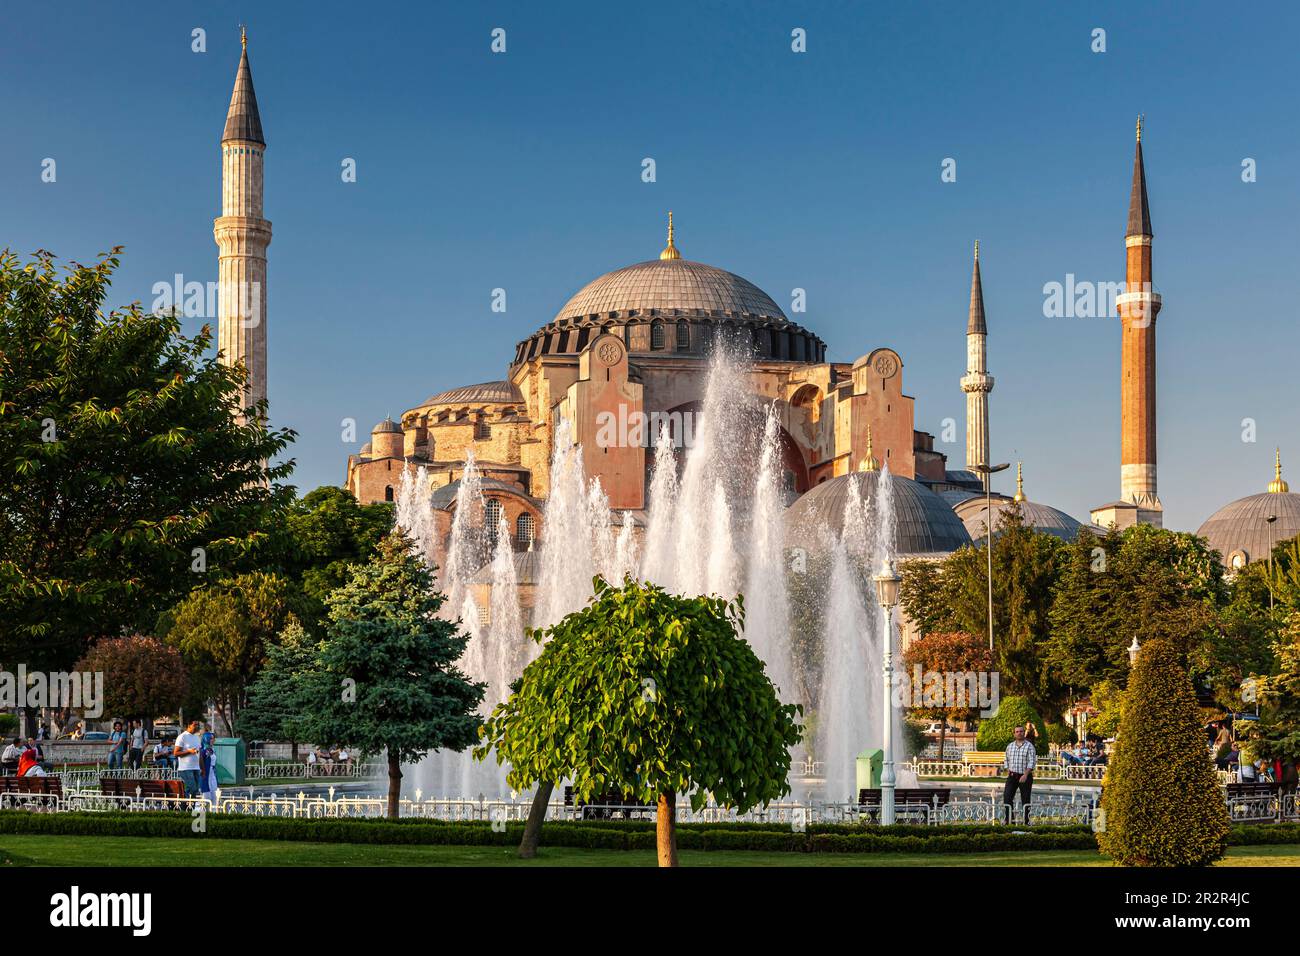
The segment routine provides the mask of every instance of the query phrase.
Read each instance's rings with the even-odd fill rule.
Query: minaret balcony
[[[990,392],[994,386],[994,376],[982,373],[969,373],[962,377],[960,384],[963,392]]]

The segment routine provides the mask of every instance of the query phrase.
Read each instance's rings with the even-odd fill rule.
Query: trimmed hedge
[[[1014,738],[1014,728],[1030,722],[1034,725],[1037,735],[1035,743],[1036,752],[1041,756],[1049,754],[1049,740],[1046,727],[1042,719],[1025,697],[1011,696],[1001,700],[997,712],[990,717],[981,720],[978,727],[976,745],[979,751],[1004,751]]]
[[[193,834],[191,815],[179,812],[46,814],[20,810],[0,811],[0,834],[203,838],[395,845],[517,846],[522,836],[522,823],[510,823],[503,832],[494,832],[488,822],[447,822],[427,820],[305,819],[208,815],[206,835]],[[1039,825],[1028,831],[1015,831],[1003,826],[978,824],[937,827],[903,824],[888,827],[820,824],[798,834],[785,825],[756,823],[721,823],[713,824],[680,824],[677,831],[679,849],[835,853],[968,853],[1096,849],[1096,840],[1090,828],[1080,825]],[[541,846],[586,849],[643,850],[655,848],[654,821],[556,821],[545,824]],[[1300,844],[1300,824],[1235,825],[1230,840],[1233,845]]]

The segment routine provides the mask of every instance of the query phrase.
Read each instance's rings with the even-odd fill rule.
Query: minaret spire
[[[1017,502],[1023,502],[1027,500],[1023,490],[1023,478],[1022,461],[1017,461],[1017,489],[1013,499]]]
[[[222,363],[243,366],[247,373],[242,406],[245,410],[267,399],[266,306],[266,250],[271,240],[271,223],[263,217],[263,170],[265,143],[248,57],[246,32],[241,26],[241,54],[221,142],[222,166],[222,215],[214,221],[214,238],[219,247],[219,317],[218,344]]]
[[[990,451],[988,397],[994,385],[994,378],[987,373],[987,333],[979,255],[979,244],[977,240],[975,244],[967,330],[967,371],[959,383],[966,396],[966,467],[990,463]]]
[[[1134,165],[1126,236],[1153,236],[1148,201],[1141,139],[1143,118],[1139,115],[1137,123]]]

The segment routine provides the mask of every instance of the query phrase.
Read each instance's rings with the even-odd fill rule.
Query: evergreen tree
[[[1160,638],[1144,642],[1133,670],[1124,703],[1115,750],[1107,772],[1101,803],[1104,817],[1097,836],[1101,851],[1126,866],[1205,866],[1220,858],[1226,850],[1229,825],[1226,803],[1207,753],[1198,710],[1185,659],[1170,640]]]
[[[436,617],[446,597],[435,589],[430,569],[413,553],[410,541],[398,528],[383,539],[373,560],[353,568],[349,582],[328,596],[329,623],[312,668],[302,733],[324,744],[342,742],[368,755],[387,753],[389,817],[398,817],[403,763],[415,762],[434,749],[461,750],[475,742],[481,718],[475,711],[483,699],[485,684],[470,681],[456,665],[469,640],[456,623]]]
[[[310,704],[313,694],[310,682],[318,678],[313,669],[317,647],[297,619],[291,619],[276,642],[267,647],[265,664],[248,691],[248,702],[238,716],[237,734],[250,740],[290,741],[293,759],[297,759],[299,742],[306,740],[304,711]]]

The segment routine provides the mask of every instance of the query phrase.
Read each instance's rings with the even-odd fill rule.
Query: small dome
[[[368,454],[372,452],[372,442],[367,442],[360,448],[359,454],[363,456]]]
[[[457,479],[433,491],[431,498],[431,505],[436,510],[449,510],[456,500],[462,483],[461,479]],[[535,503],[535,499],[521,491],[517,486],[497,479],[489,478],[479,478],[482,493],[505,492]]]
[[[1266,492],[1238,499],[1222,507],[1208,518],[1197,531],[1198,535],[1207,539],[1210,547],[1218,551],[1224,564],[1230,567],[1268,558],[1272,545],[1300,534],[1300,494],[1288,492]],[[1268,516],[1277,516],[1270,529]],[[1233,555],[1242,553],[1235,563],[1232,559]]]
[[[946,554],[970,543],[970,537],[961,522],[941,497],[913,479],[890,475],[896,521],[896,546],[899,557]],[[827,531],[838,533],[843,526],[845,510],[852,482],[860,480],[862,496],[873,500],[882,472],[862,471],[828,480],[817,485],[799,498],[785,511],[786,544],[816,550],[824,547]]]
[[[1050,506],[1024,499],[1019,504],[1024,524],[1034,530],[1052,535],[1066,541],[1073,541],[1085,525],[1064,512]],[[972,496],[953,504],[954,511],[961,519],[972,541],[979,541],[984,539],[988,522],[986,502],[984,496]],[[992,500],[993,524],[995,534],[1000,530],[1003,513],[1011,506],[1012,498],[994,496]]]
[[[555,320],[615,312],[669,310],[740,313],[786,322],[786,315],[767,294],[744,278],[706,264],[678,258],[668,258],[645,261],[606,273],[584,286],[556,313]]]
[[[403,429],[394,421],[389,417],[383,421],[375,425],[372,429],[371,434],[374,435],[388,433],[400,433]]]

